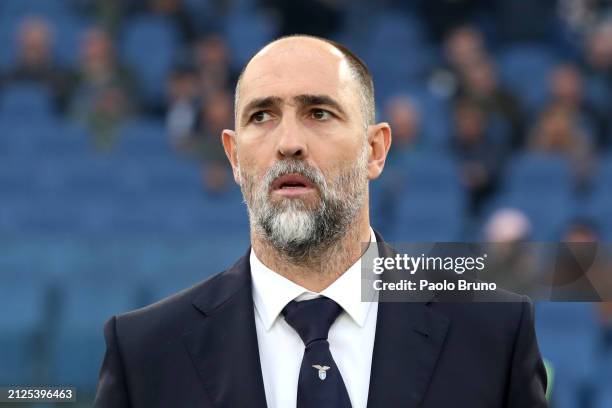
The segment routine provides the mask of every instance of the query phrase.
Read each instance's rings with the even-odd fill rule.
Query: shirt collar
[[[371,302],[361,302],[361,259],[359,259],[335,281],[328,287],[319,293],[312,292],[268,268],[260,260],[251,248],[250,261],[253,290],[253,298],[256,310],[260,317],[267,332],[271,328],[284,307],[293,299],[304,300],[311,299],[322,295],[327,297],[339,304],[355,323],[362,327],[365,323],[370,308]],[[376,243],[376,236],[370,227],[371,235],[370,243]]]

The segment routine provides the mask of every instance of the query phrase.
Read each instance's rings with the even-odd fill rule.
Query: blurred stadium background
[[[84,406],[90,405],[104,348],[101,325],[110,315],[148,304],[225,268],[246,250],[249,241],[246,212],[219,143],[220,130],[233,124],[233,84],[244,62],[265,42],[283,34],[306,33],[337,39],[361,55],[374,73],[379,119],[391,122],[395,136],[385,176],[371,185],[373,225],[390,241],[505,241],[611,240],[612,230],[612,4],[602,0],[398,1],[294,0],[2,0],[0,10],[0,385],[75,384]],[[609,305],[582,303],[538,303],[537,328],[542,352],[554,372],[553,407],[612,407],[612,312]]]

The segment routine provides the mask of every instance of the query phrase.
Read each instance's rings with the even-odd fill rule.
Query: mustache
[[[267,191],[270,191],[272,184],[277,178],[289,174],[298,174],[304,177],[314,185],[315,185],[320,192],[326,191],[327,183],[321,171],[307,164],[306,162],[294,159],[284,159],[273,164],[269,170],[266,173],[263,180],[263,184],[266,188]]]

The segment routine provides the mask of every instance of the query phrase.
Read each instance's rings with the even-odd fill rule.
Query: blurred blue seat
[[[369,67],[374,79],[377,97],[377,101],[381,102],[391,95],[409,87],[412,83],[420,81],[430,68],[433,58],[433,54],[430,48],[424,46],[424,36],[422,24],[416,17],[399,13],[385,12],[376,15],[368,30],[369,34],[364,45],[364,50],[361,56]]]
[[[424,151],[407,157],[407,161],[402,167],[403,175],[396,179],[394,211],[394,226],[393,239],[399,242],[419,242],[452,241],[459,239],[463,223],[466,202],[465,192],[459,181],[457,164],[453,158],[441,153]]]
[[[202,27],[206,24],[210,24],[210,22],[214,20],[217,14],[216,12],[214,3],[206,2],[199,0],[183,0],[183,3],[186,10],[189,18],[193,24],[197,26]]]
[[[49,90],[42,85],[34,83],[14,83],[4,87],[0,91],[0,117],[18,117],[31,119],[36,118],[43,118],[51,116],[53,112],[51,96]]]
[[[596,170],[597,170],[596,176],[594,182],[593,194],[612,195],[612,183],[609,182],[612,180],[612,153],[608,153],[601,157]]]
[[[82,393],[93,392],[97,382],[98,374],[105,348],[103,333],[103,324],[112,315],[125,312],[136,307],[134,288],[124,284],[108,282],[103,285],[99,279],[91,283],[84,279],[67,281],[62,286],[62,311],[60,325],[55,329],[51,357],[51,376],[54,383],[72,384],[81,389]]]
[[[594,180],[593,190],[586,201],[584,211],[585,215],[591,217],[597,222],[602,234],[602,239],[607,241],[612,240],[612,154],[607,154],[601,158],[597,168],[597,173]]]
[[[443,152],[431,151],[424,150],[406,157],[406,161],[402,166],[404,173],[404,183],[403,187],[408,194],[455,194],[459,195],[463,194],[463,189],[459,179],[459,169],[457,161],[451,156]]]
[[[602,390],[596,395],[595,400],[593,407],[594,408],[607,408],[612,407],[612,389],[608,388],[603,390]]]
[[[511,46],[500,51],[497,56],[502,82],[508,89],[512,89],[522,101],[526,112],[531,112],[536,113],[546,100],[548,94],[549,84],[549,74],[552,69],[558,60],[556,56],[552,53],[550,47],[538,44],[519,45]]]
[[[495,210],[503,208],[514,208],[523,212],[527,217],[531,224],[531,228],[530,239],[534,241],[557,241],[575,211],[575,203],[567,196],[560,195],[553,199],[548,199],[548,197],[544,197],[546,193],[540,194],[533,193],[529,194],[525,193],[513,193],[511,194],[500,194],[494,198],[489,206],[487,214],[491,214]]]
[[[243,201],[243,197],[238,187],[232,185],[226,192],[220,194],[206,193],[201,210],[199,213],[201,221],[207,233],[214,234],[221,233],[226,230],[229,233],[237,233],[248,232],[249,224],[246,205]]]
[[[5,233],[46,233],[55,234],[59,233],[66,234],[74,233],[79,231],[82,217],[78,215],[79,208],[71,205],[69,201],[61,197],[18,196],[7,198],[0,208],[2,212],[2,220],[0,220],[0,226]]]
[[[376,15],[371,28],[370,37],[372,44],[385,47],[396,45],[404,47],[407,50],[414,46],[422,46],[425,39],[425,34],[423,24],[418,17],[404,13],[389,11],[385,11]]]
[[[584,87],[585,89],[585,99],[601,112],[605,112],[607,108],[612,102],[612,89],[610,89],[606,81],[601,77],[593,76],[585,79]]]
[[[188,234],[204,234],[212,236],[230,234],[248,233],[249,227],[246,207],[242,202],[242,197],[237,189],[232,188],[227,192],[219,194],[214,194],[202,192],[197,195],[191,195],[165,194],[150,198],[149,203],[140,205],[137,212],[124,211],[118,214],[117,222],[120,228],[150,228],[154,230]]]
[[[197,238],[177,238],[166,243],[165,247],[162,274],[151,280],[153,293],[156,300],[187,288],[207,278],[232,266],[239,258],[245,254],[250,245],[248,232],[242,233],[222,233],[210,234],[206,231]],[[167,270],[172,270],[171,275]]]
[[[553,400],[556,407],[580,407],[582,396],[588,386],[596,360],[596,335],[597,331],[596,312],[594,305],[589,303],[555,302],[537,302],[536,307],[536,330],[538,341],[542,356],[550,361],[553,365],[555,375],[553,393]]]
[[[504,181],[502,186],[503,192],[526,194],[537,194],[544,200],[548,199],[553,200],[561,196],[566,196],[571,194],[572,186],[572,176],[571,169],[567,160],[564,156],[552,154],[528,153],[522,153],[511,158],[504,176]]]
[[[25,120],[21,117],[5,117],[0,120],[0,157],[5,155],[28,162],[33,166],[43,161],[49,162],[54,160],[61,161],[74,157],[89,156],[89,135],[72,126],[52,118],[39,118],[29,121]]]
[[[460,240],[463,227],[464,216],[462,202],[452,195],[447,196],[443,194],[437,195],[415,195],[402,196],[396,210],[395,227],[392,231],[393,242],[452,242]]]
[[[137,156],[130,159],[126,157],[116,165],[113,171],[118,183],[119,193],[137,199],[148,199],[154,201],[163,200],[169,198],[176,198],[180,199],[198,196],[202,193],[202,186],[199,167],[190,162],[181,160],[172,152],[167,152],[162,155]]]
[[[162,204],[159,198],[150,197],[119,202],[111,209],[109,222],[106,226],[106,229],[109,233],[119,235],[142,234],[148,235],[157,234],[161,235],[174,233],[178,233],[183,229],[192,230],[196,227],[193,222],[193,217],[188,213],[180,213],[177,216],[175,212],[186,211],[181,204],[181,200],[173,199],[173,205],[168,205],[168,199]]]
[[[125,124],[118,132],[118,144],[114,153],[129,158],[151,155],[159,156],[162,155],[170,155],[174,154],[171,147],[163,121],[159,120],[143,119],[135,119]]]
[[[166,241],[164,246],[161,273],[155,279],[151,279],[154,300],[158,300],[164,297],[189,287],[207,278],[232,266],[239,258],[245,254],[250,244],[248,231],[241,233],[210,233],[205,230],[197,238],[193,236],[185,238],[178,237]]]
[[[39,327],[41,323],[43,307],[43,291],[39,281],[20,279],[10,280],[4,278],[0,287],[0,329],[0,383],[4,385],[26,385],[35,382],[36,358],[40,356],[40,335]]]
[[[230,13],[226,17],[223,25],[224,35],[228,43],[228,48],[230,52],[232,69],[237,71],[241,70],[244,64],[262,47],[273,39],[274,33],[273,23],[260,11],[256,10],[252,10],[248,12],[238,10]]]
[[[565,158],[559,155],[532,153],[522,153],[510,159],[502,181],[500,191],[489,206],[488,214],[496,209],[509,207],[518,209],[524,212],[532,223],[532,240],[557,240],[560,232],[575,210],[575,202],[572,195],[572,176],[569,164]]]
[[[119,183],[118,176],[115,171],[114,162],[106,157],[95,156],[91,156],[77,157],[70,160],[66,160],[63,164],[55,163],[59,172],[60,170],[62,179],[57,186],[57,193],[63,196],[77,196],[93,198],[103,196],[112,197],[119,192]]]
[[[70,13],[69,2],[63,1],[31,0],[4,0],[0,5],[0,14],[13,17],[18,16],[22,16],[27,14],[31,14],[49,16],[56,16]]]
[[[380,178],[369,183],[369,196],[370,222],[373,228],[381,233],[385,238],[390,234],[394,221],[394,213],[395,195],[394,191],[397,187],[393,181],[393,172],[389,171],[384,171]]]
[[[0,172],[0,195],[3,199],[0,202],[0,209],[5,204],[16,196],[23,195],[28,196],[37,192],[40,188],[41,179],[40,174],[40,168],[36,168],[35,164],[25,158],[17,156],[10,156],[1,159],[2,165],[2,169]]]
[[[95,22],[88,19],[81,14],[72,12],[58,14],[50,19],[53,26],[53,35],[54,39],[53,46],[53,54],[58,64],[63,68],[74,69],[78,67],[82,55],[81,46],[83,35],[87,29],[94,26]]]
[[[166,81],[174,60],[178,45],[178,34],[177,29],[171,21],[160,16],[142,15],[133,18],[125,24],[121,43],[122,47],[121,52],[124,58],[136,74],[145,97],[148,102],[156,104],[164,100]]]

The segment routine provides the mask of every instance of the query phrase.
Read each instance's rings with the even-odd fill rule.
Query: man
[[[247,65],[236,87],[235,131],[223,131],[223,145],[248,206],[252,247],[234,266],[204,282],[149,307],[109,319],[105,327],[107,350],[100,374],[96,406],[101,407],[368,407],[544,407],[544,370],[535,339],[530,302],[516,296],[513,303],[480,304],[361,302],[360,259],[365,241],[385,252],[381,237],[370,229],[368,211],[368,181],[377,178],[382,172],[391,141],[391,131],[387,123],[374,123],[373,87],[368,69],[350,51],[330,41],[297,35],[272,42],[255,55]]]

